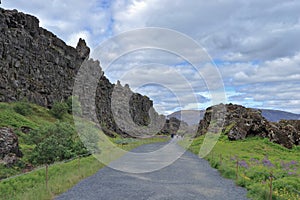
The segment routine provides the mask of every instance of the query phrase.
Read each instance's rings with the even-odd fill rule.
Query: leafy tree
[[[50,164],[56,161],[58,161],[71,158],[75,156],[87,153],[87,151],[82,143],[79,139],[73,126],[66,123],[58,122],[51,126],[41,129],[39,133],[40,137],[36,137],[33,142],[37,145],[33,150],[31,155],[30,160],[33,164]]]
[[[55,162],[56,161],[61,159],[65,153],[66,149],[63,145],[59,144],[59,143],[58,139],[52,136],[50,137],[45,139],[43,142],[39,143],[33,151],[31,158],[32,163],[37,164],[50,164]]]
[[[34,164],[46,164],[46,186],[48,189],[48,165],[61,160],[68,159],[80,155],[85,154],[88,152],[79,139],[73,126],[70,125],[70,124],[58,122],[51,126],[41,129],[42,131],[38,134],[43,137],[39,141],[37,136],[34,142],[38,142],[32,153],[32,154],[29,160]],[[80,158],[79,161],[80,164]]]

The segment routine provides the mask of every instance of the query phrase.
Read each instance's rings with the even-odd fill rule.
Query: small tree
[[[33,151],[33,153],[31,157],[31,161],[36,164],[45,164],[46,166],[46,175],[45,177],[47,190],[48,188],[48,165],[54,163],[55,161],[60,159],[64,153],[65,149],[62,145],[59,144],[58,140],[59,139],[52,136],[42,141],[44,142],[39,143]]]
[[[30,159],[31,163],[40,165],[45,163],[46,167],[46,186],[48,183],[48,165],[53,163],[56,161],[60,161],[65,159],[69,159],[78,155],[86,154],[87,151],[79,139],[73,126],[70,125],[70,124],[58,122],[51,126],[41,129],[39,135],[44,137],[43,139],[39,140],[32,152]]]

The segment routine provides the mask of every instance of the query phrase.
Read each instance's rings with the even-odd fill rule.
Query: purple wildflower
[[[274,166],[271,162],[266,156],[262,161],[262,164],[267,167],[273,167]]]
[[[295,175],[297,173],[295,172],[290,171],[289,170],[288,175]]]
[[[288,163],[283,162],[285,161],[281,161],[281,167],[286,170],[289,170],[289,166]]]
[[[293,160],[291,161],[286,163],[282,161],[281,162],[281,167],[285,169],[286,170],[287,170],[291,169],[293,165],[297,165],[297,162]]]
[[[297,165],[297,161],[292,160],[292,162],[291,160],[289,164],[292,165]]]
[[[242,160],[240,161],[238,161],[238,165],[247,169],[248,167],[248,165],[246,161]]]

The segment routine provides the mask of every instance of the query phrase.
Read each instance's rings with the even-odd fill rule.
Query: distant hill
[[[174,117],[185,122],[189,125],[198,125],[199,122],[203,117],[205,113],[205,110],[181,110],[183,111],[178,111],[171,114],[167,116],[169,118]]]
[[[277,122],[283,119],[286,120],[300,120],[300,114],[297,114],[284,111],[277,110],[265,109],[259,109],[262,111],[262,115],[267,119],[270,121],[275,122]]]
[[[199,121],[204,118],[203,117],[205,112],[205,110],[184,110],[180,111],[177,111],[167,116],[169,118],[174,117],[178,119],[180,119],[186,122],[190,125],[198,125]],[[300,114],[297,114],[284,111],[267,109],[260,109],[262,112],[263,117],[264,117],[268,120],[273,122],[277,122],[281,120],[281,119],[290,120],[300,120]]]

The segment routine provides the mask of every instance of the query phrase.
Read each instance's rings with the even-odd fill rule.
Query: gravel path
[[[246,200],[246,190],[235,185],[233,181],[222,178],[216,170],[210,167],[207,161],[199,158],[190,152],[185,152],[182,156],[171,165],[160,170],[148,173],[141,173],[137,174],[121,172],[107,167],[100,170],[94,175],[82,181],[65,193],[55,198],[58,200],[125,200],[199,200],[221,200]],[[133,150],[135,152],[148,152],[154,149],[157,149],[164,144],[150,144],[141,146]],[[117,161],[118,162],[123,162],[127,155]],[[176,145],[179,151],[183,149]],[[153,159],[152,162],[158,162]]]

